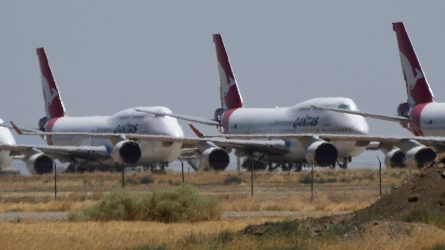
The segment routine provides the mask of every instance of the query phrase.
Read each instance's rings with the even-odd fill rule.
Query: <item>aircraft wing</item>
[[[403,141],[414,140],[425,145],[438,147],[441,146],[445,147],[445,137],[438,137],[410,136],[406,137],[390,136],[357,135],[351,134],[299,134],[295,133],[283,134],[223,134],[206,136],[198,138],[179,137],[160,135],[136,134],[95,133],[87,132],[44,132],[32,130],[20,130],[20,134],[27,135],[54,136],[61,135],[70,136],[102,137],[117,142],[124,139],[140,141],[138,140],[169,142],[180,142],[188,146],[194,146],[200,143],[210,141],[221,147],[245,149],[253,148],[262,152],[274,152],[286,153],[288,150],[284,141],[291,139],[298,139],[302,141],[309,140],[316,138],[322,139],[328,141],[334,140],[343,141],[355,141],[359,144],[366,145],[375,142],[386,145],[393,145]],[[403,117],[405,121],[408,119]]]
[[[136,111],[154,115],[157,116],[167,116],[191,122],[199,123],[207,125],[215,126],[219,126],[222,125],[218,122],[214,120],[209,119],[200,117],[196,117],[192,116],[178,114],[159,112],[155,112],[150,110],[142,109],[136,109]]]
[[[117,142],[121,140],[148,141],[171,142],[178,142],[183,143],[185,148],[194,147],[202,143],[211,142],[220,147],[225,148],[229,148],[242,149],[246,151],[250,151],[279,154],[284,154],[290,151],[286,146],[284,141],[279,139],[273,140],[266,139],[264,140],[236,139],[228,139],[221,136],[218,138],[200,138],[180,137],[161,135],[137,134],[128,134],[106,133],[76,132],[45,132],[29,130],[20,130],[20,134],[25,135],[54,136],[74,136],[97,137],[110,139],[113,142]]]
[[[279,139],[284,140],[295,139],[304,140],[308,138],[317,138],[328,141],[354,141],[358,144],[366,145],[377,142],[383,145],[395,145],[401,142],[408,141],[416,141],[424,145],[438,147],[445,146],[445,137],[421,136],[409,136],[405,137],[401,136],[382,136],[364,135],[342,134],[295,134],[289,133],[291,134],[230,134],[207,136],[204,138],[216,138],[223,137],[229,139],[241,139],[259,140],[257,139],[266,140],[266,139],[273,140]]]
[[[348,114],[359,115],[365,117],[382,120],[396,122],[409,122],[409,119],[405,117],[401,116],[382,115],[378,114],[367,113],[358,111],[342,109],[334,108],[323,107],[315,106],[311,106],[317,109],[323,110],[327,110],[335,112]]]
[[[10,151],[10,156],[25,155],[40,152],[53,156],[56,158],[62,159],[79,158],[89,160],[104,160],[110,158],[110,154],[104,146],[57,146],[23,145],[16,145],[0,144],[0,151]]]

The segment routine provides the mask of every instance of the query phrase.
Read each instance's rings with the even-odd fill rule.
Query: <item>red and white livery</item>
[[[395,116],[375,114],[363,112],[321,107],[317,108],[343,113],[360,115],[366,117],[383,120],[397,122],[417,136],[445,136],[445,103],[435,101],[433,93],[429,85],[424,72],[418,59],[407,32],[402,22],[396,22],[392,24],[393,29],[396,34],[400,58],[405,84],[407,96],[407,102],[399,104],[397,109],[398,115]],[[443,145],[440,141],[423,138],[424,143],[430,144],[438,152],[443,151]],[[400,152],[399,146],[385,150],[388,152]],[[429,159],[436,155],[431,151],[424,156]]]
[[[213,41],[215,45],[220,83],[220,93],[221,107],[216,110],[213,120],[176,114],[167,114],[170,116],[189,121],[218,126],[226,137],[230,135],[244,135],[246,140],[252,135],[263,136],[267,141],[271,134],[302,134],[297,138],[288,138],[280,141],[287,149],[287,153],[267,151],[253,147],[246,149],[237,149],[235,154],[239,156],[254,154],[263,162],[287,162],[300,164],[304,162],[314,163],[321,166],[334,166],[338,161],[340,166],[345,167],[351,158],[363,152],[366,146],[357,144],[354,140],[327,140],[319,138],[318,134],[353,134],[364,135],[368,133],[369,128],[365,120],[361,117],[323,111],[312,107],[314,105],[345,109],[356,110],[356,105],[351,99],[342,97],[314,98],[290,107],[268,108],[249,108],[245,107],[239,88],[220,34],[213,34]],[[140,110],[149,113],[147,110]]]

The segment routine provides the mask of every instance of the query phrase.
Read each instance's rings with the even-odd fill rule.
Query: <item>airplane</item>
[[[111,160],[122,165],[142,164],[135,160],[139,154],[137,150],[140,143],[148,142],[165,147],[178,146],[178,150],[191,149],[198,153],[200,162],[197,170],[204,169],[224,170],[229,164],[229,152],[234,149],[236,157],[247,156],[247,160],[275,162],[302,162],[323,167],[336,165],[339,158],[344,161],[343,167],[354,156],[360,153],[373,142],[378,142],[382,148],[397,144],[403,152],[403,157],[392,149],[386,156],[392,161],[398,161],[419,166],[429,163],[435,159],[436,154],[430,144],[445,146],[445,140],[441,138],[407,137],[385,137],[368,135],[368,125],[363,117],[320,110],[313,106],[336,107],[348,110],[357,110],[355,103],[349,98],[332,97],[311,99],[291,107],[281,108],[245,108],[220,35],[214,35],[221,83],[221,108],[216,110],[214,120],[203,118],[173,114],[169,109],[134,108],[117,114],[128,113],[140,118],[144,113],[153,117],[146,119],[164,119],[171,118],[175,128],[179,127],[176,118],[219,127],[224,134],[215,136],[205,136],[201,135],[197,138],[187,138],[180,134],[151,134],[137,129],[142,126],[130,126],[101,127],[110,123],[104,122],[95,127],[93,123],[104,119],[102,116],[91,119],[67,117],[43,50],[41,48],[40,57],[44,88],[49,90],[46,95],[47,116],[40,120],[40,131],[15,128],[19,134],[45,136],[49,143],[64,143],[63,145],[35,147],[27,146],[14,147],[0,144],[0,150],[23,149],[37,153],[30,158],[35,160],[40,156],[45,155],[50,159],[55,156],[67,161],[75,161],[88,162],[102,160]],[[80,122],[85,122],[84,128]]]
[[[360,145],[353,141],[328,141],[317,138],[317,134],[351,134],[365,135],[369,133],[369,128],[364,118],[350,115],[340,114],[314,109],[314,105],[326,107],[339,108],[349,110],[357,110],[357,106],[351,98],[337,97],[314,98],[289,107],[265,108],[249,108],[245,107],[242,97],[220,34],[213,34],[213,40],[215,44],[220,82],[220,95],[221,107],[215,110],[214,119],[209,119],[184,115],[147,110],[142,108],[136,110],[162,117],[167,116],[205,125],[217,126],[223,134],[259,134],[290,133],[313,134],[312,139],[284,139],[285,143],[293,152],[285,155],[277,155],[264,153],[258,158],[262,161],[269,162],[306,162],[310,158],[316,158],[311,160],[322,166],[334,166],[337,161],[340,167],[346,168],[351,159],[365,150],[366,145]],[[239,157],[247,155],[241,149],[235,153]]]
[[[3,145],[15,145],[16,143],[15,139],[11,132],[8,128],[1,126],[0,127],[0,144]],[[4,170],[7,167],[9,167],[13,157],[11,156],[9,151],[0,151],[0,171]],[[0,124],[4,124],[4,120],[0,119]]]
[[[402,22],[393,22],[393,29],[396,35],[407,94],[407,101],[398,105],[397,110],[398,115],[386,115],[363,112],[356,110],[346,110],[328,107],[321,107],[314,105],[316,109],[327,110],[345,114],[360,115],[360,116],[399,123],[413,134],[417,136],[445,136],[445,119],[443,115],[445,112],[445,102],[437,102],[434,98],[433,92],[429,85],[424,72],[417,57],[407,32]],[[439,146],[435,151],[443,151]],[[392,151],[399,151],[396,146]]]
[[[176,118],[167,116],[172,112],[164,107],[137,107],[122,111],[110,116],[76,117],[67,116],[58,88],[52,74],[44,48],[37,48],[37,54],[39,59],[46,112],[46,116],[39,120],[39,132],[31,132],[27,134],[37,134],[45,136],[49,145],[71,147],[81,149],[88,146],[89,157],[76,155],[72,152],[63,157],[56,155],[60,160],[69,162],[75,166],[116,163],[130,165],[141,165],[172,161],[180,156],[182,145],[194,146],[200,155],[199,169],[209,169],[224,170],[229,163],[228,151],[235,149],[238,155],[260,155],[261,160],[276,162],[310,162],[322,166],[334,166],[339,158],[343,160],[345,166],[352,157],[362,152],[366,145],[359,145],[354,141],[340,141],[330,142],[313,135],[305,135],[298,139],[286,140],[253,140],[185,138]],[[275,131],[309,133],[313,132],[324,133],[338,133],[367,134],[368,128],[365,119],[359,117],[312,110],[311,105],[315,104],[356,109],[355,103],[350,98],[316,98],[288,108],[258,109],[243,108],[242,100],[220,36],[215,34],[214,39],[216,44],[222,88],[224,99],[222,103],[224,110],[219,110],[222,119],[220,124],[225,132],[245,133],[248,126],[256,125],[248,132],[271,132]],[[51,154],[40,154],[34,161],[43,157],[50,163]],[[267,119],[260,118],[268,115]]]
[[[0,141],[0,152],[10,152],[10,155],[22,155],[32,173],[42,174],[51,172],[54,165],[54,159],[70,163],[72,169],[100,166],[144,166],[159,163],[166,163],[176,160],[185,151],[191,151],[199,155],[200,162],[199,169],[205,169],[224,170],[230,162],[226,148],[259,148],[268,152],[289,152],[282,141],[248,141],[217,139],[205,139],[185,138],[183,131],[176,118],[166,117],[156,117],[150,114],[145,114],[135,110],[142,109],[154,112],[171,113],[170,109],[158,106],[152,107],[136,107],[120,111],[110,116],[95,116],[77,117],[67,116],[63,102],[51,70],[44,48],[37,48],[46,115],[39,120],[39,130],[31,130],[21,129],[11,122],[13,128],[18,134],[29,135],[39,135],[46,139],[48,146],[28,145],[9,145]]]
[[[46,135],[46,140],[52,151],[48,151],[46,147],[43,153],[39,148],[34,148],[35,153],[28,159],[28,165],[32,172],[43,173],[51,172],[54,157],[64,162],[70,162],[73,168],[101,165],[137,165],[148,166],[159,163],[163,164],[176,160],[181,152],[182,143],[178,142],[168,143],[139,138],[138,142],[118,135],[118,133],[134,133],[156,135],[163,135],[173,137],[183,137],[184,133],[176,118],[166,117],[155,117],[137,112],[136,109],[141,107],[125,109],[109,116],[92,116],[76,117],[67,115],[62,99],[52,73],[44,48],[37,48],[36,50],[39,62],[46,115],[39,120],[39,130],[46,132],[79,132],[102,133],[113,133],[116,135],[99,138],[87,136]],[[144,109],[160,112],[172,112],[168,108],[160,106],[144,107]]]
[[[26,163],[31,173],[39,173],[39,174],[51,172],[55,165],[52,159],[49,155],[65,154],[72,153],[79,156],[88,154],[89,147],[79,149],[67,146],[56,147],[52,146],[30,145],[23,145],[25,144],[18,145],[13,135],[8,127],[4,125],[4,121],[0,118],[0,172],[9,167],[13,159],[20,159]]]

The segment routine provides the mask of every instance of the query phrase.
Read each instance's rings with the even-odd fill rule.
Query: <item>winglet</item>
[[[189,124],[189,126],[196,135],[197,137],[202,138],[204,137],[204,134],[191,124]]]
[[[22,130],[11,121],[10,120],[10,124],[11,124],[13,129],[15,130],[17,134],[22,135],[23,134]]]

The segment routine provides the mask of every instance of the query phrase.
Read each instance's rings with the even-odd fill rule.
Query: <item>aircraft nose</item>
[[[365,119],[364,118],[359,120],[355,123],[355,124],[352,129],[354,134],[367,135],[369,134],[369,127]]]

